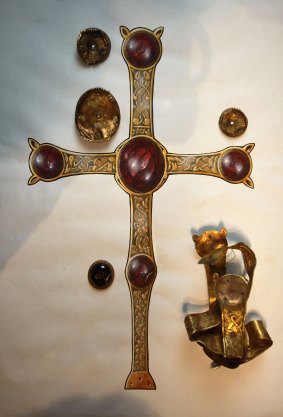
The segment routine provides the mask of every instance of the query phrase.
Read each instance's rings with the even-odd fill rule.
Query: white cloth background
[[[0,5],[1,113],[1,177],[0,374],[0,415],[4,417],[116,417],[120,416],[183,417],[278,417],[282,415],[282,292],[282,172],[283,2],[274,0],[228,1],[220,0],[130,1],[2,0]],[[121,55],[120,24],[132,28],[140,26],[152,29],[164,25],[162,58],[156,69],[154,100],[155,135],[171,152],[194,153],[216,151],[231,145],[257,144],[252,152],[254,191],[242,185],[232,185],[216,178],[201,176],[172,176],[154,196],[153,219],[154,246],[158,272],[151,299],[149,325],[150,370],[157,384],[157,391],[123,391],[123,385],[130,369],[131,349],[130,297],[124,274],[129,239],[129,204],[127,195],[118,187],[112,176],[84,176],[67,178],[50,184],[40,183],[28,188],[28,137],[80,152],[113,151],[129,134],[129,84],[127,67]],[[230,242],[245,241],[255,251],[258,263],[247,309],[261,314],[274,343],[273,347],[257,359],[235,370],[209,370],[210,361],[198,345],[188,341],[182,315],[188,303],[202,304],[208,300],[204,267],[199,264],[190,235],[206,228],[228,228]],[[74,124],[74,109],[81,94],[93,86],[110,90],[120,104],[121,124],[115,137],[106,145],[92,146],[80,140]],[[76,36],[86,27],[100,27],[110,36],[112,44],[111,54],[105,63],[94,68],[85,67],[76,56]],[[218,119],[223,109],[233,106],[242,109],[248,117],[249,125],[245,134],[235,141],[225,137],[218,129]],[[87,280],[88,267],[97,259],[106,259],[113,264],[116,274],[114,282],[109,289],[99,292],[90,287]]]

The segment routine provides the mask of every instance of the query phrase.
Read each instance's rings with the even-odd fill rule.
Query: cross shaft
[[[132,364],[130,373],[125,384],[125,389],[155,389],[155,383],[149,372],[148,333],[148,315],[151,292],[157,273],[152,240],[152,209],[153,193],[160,188],[171,174],[195,174],[215,176],[231,183],[242,183],[253,189],[253,183],[250,177],[252,167],[251,152],[255,144],[249,144],[242,147],[229,147],[217,152],[194,155],[168,153],[164,146],[155,138],[153,126],[153,92],[155,68],[162,55],[162,45],[160,40],[164,28],[158,28],[153,31],[143,28],[137,28],[131,31],[123,25],[120,29],[123,38],[122,54],[128,67],[131,93],[131,112],[129,138],[122,142],[113,153],[84,153],[72,152],[48,143],[40,144],[35,139],[29,139],[31,150],[29,164],[32,175],[27,184],[32,185],[40,181],[50,182],[67,176],[87,174],[113,174],[117,182],[129,196],[130,203],[131,225],[129,249],[125,275],[130,290],[132,309]]]

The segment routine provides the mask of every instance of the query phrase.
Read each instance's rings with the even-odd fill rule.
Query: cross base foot
[[[136,389],[155,390],[156,386],[154,381],[152,377],[149,372],[145,371],[131,371],[127,378],[125,385],[125,389]]]

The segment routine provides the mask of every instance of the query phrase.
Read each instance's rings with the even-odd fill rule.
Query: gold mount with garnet
[[[29,161],[32,176],[29,180],[30,185],[40,181],[53,181],[67,176],[87,174],[113,174],[118,185],[129,195],[131,219],[129,250],[125,274],[131,296],[132,314],[132,362],[131,369],[125,384],[125,389],[144,389],[151,390],[157,388],[149,370],[148,333],[148,315],[151,293],[157,273],[152,240],[152,209],[153,193],[163,185],[170,174],[197,174],[218,177],[234,184],[242,183],[253,189],[253,183],[250,177],[252,166],[250,154],[255,144],[249,144],[242,147],[230,147],[217,152],[194,155],[169,153],[161,143],[154,137],[153,120],[153,93],[154,77],[156,66],[162,55],[162,45],[160,40],[164,28],[158,28],[153,31],[145,28],[136,28],[131,31],[123,25],[120,29],[123,38],[122,53],[129,70],[131,97],[131,112],[129,138],[123,141],[113,153],[81,153],[69,151],[48,143],[40,144],[33,139],[28,139],[32,150]]]

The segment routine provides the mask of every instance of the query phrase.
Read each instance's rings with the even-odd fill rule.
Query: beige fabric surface
[[[183,417],[278,417],[282,415],[282,292],[282,172],[283,2],[274,0],[228,1],[221,0],[191,1],[84,1],[3,0],[0,5],[1,119],[0,150],[1,178],[0,362],[0,415],[4,417],[116,417],[120,416]],[[124,391],[123,386],[130,368],[131,352],[131,330],[130,297],[124,274],[129,238],[129,198],[110,176],[83,176],[64,179],[50,184],[40,183],[28,188],[28,137],[80,152],[112,152],[120,142],[128,137],[130,96],[127,67],[121,55],[120,24],[132,28],[142,26],[151,29],[164,25],[162,58],[156,69],[154,100],[155,136],[164,144],[169,152],[196,153],[216,151],[231,145],[257,144],[252,152],[254,191],[242,185],[232,185],[216,178],[200,176],[172,176],[153,198],[153,236],[158,275],[153,288],[149,316],[150,370],[157,385],[157,391]],[[198,264],[191,235],[210,227],[220,228],[226,226],[230,244],[242,240],[253,248],[258,260],[248,310],[262,317],[275,345],[263,355],[236,370],[222,369],[214,371],[209,370],[210,361],[197,345],[189,342],[182,319],[190,303],[203,304],[208,302],[204,267]],[[118,101],[121,112],[121,124],[115,137],[106,145],[92,146],[80,140],[74,124],[74,110],[80,95],[91,87],[101,87],[110,91]],[[100,27],[110,36],[112,44],[111,54],[105,63],[94,68],[82,65],[76,54],[76,36],[86,27]],[[227,139],[218,129],[218,119],[223,109],[233,106],[242,109],[248,117],[249,125],[245,134],[237,140]],[[87,270],[96,259],[107,259],[115,268],[115,281],[108,290],[97,292],[88,285]]]

